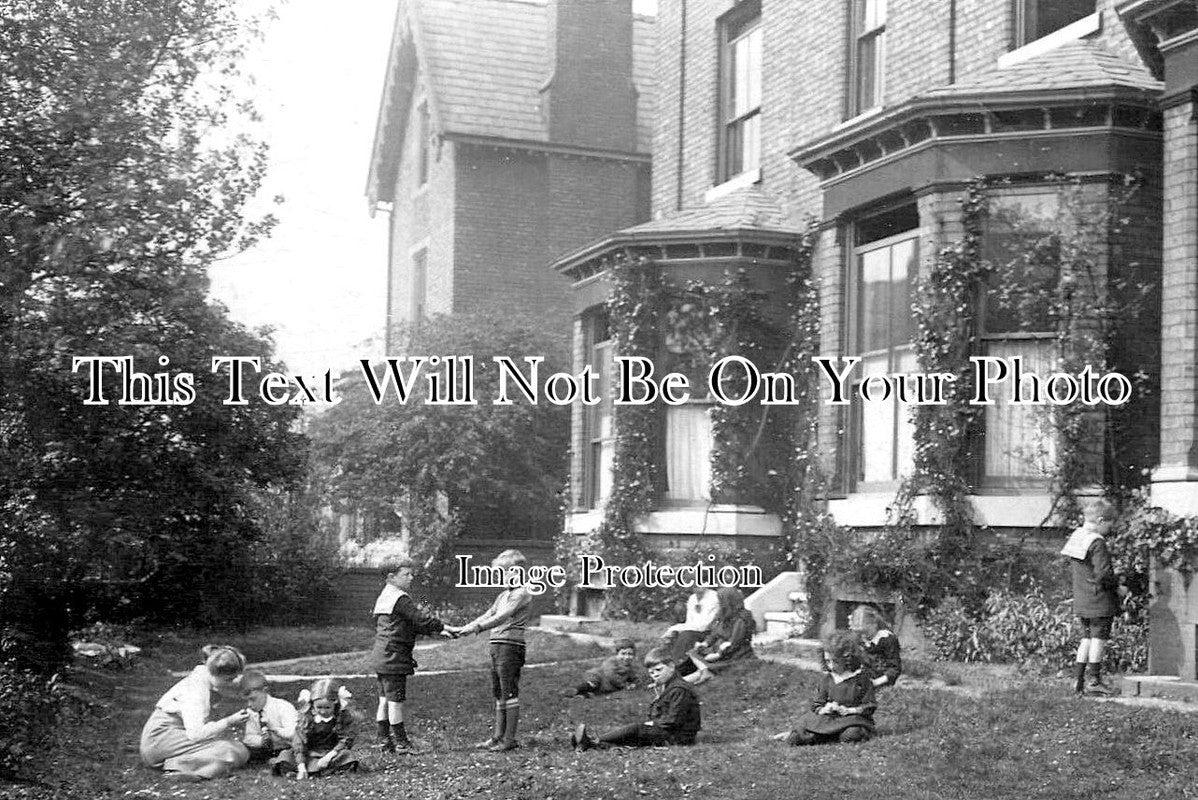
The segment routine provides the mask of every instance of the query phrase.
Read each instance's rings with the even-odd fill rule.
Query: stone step
[[[1127,675],[1122,678],[1122,696],[1129,697],[1153,698],[1193,703],[1198,703],[1198,681],[1183,680],[1174,676]]]

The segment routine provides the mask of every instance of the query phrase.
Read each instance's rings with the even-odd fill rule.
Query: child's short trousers
[[[390,702],[403,702],[406,698],[406,675],[382,675],[380,674],[376,676],[379,697],[384,698]]]

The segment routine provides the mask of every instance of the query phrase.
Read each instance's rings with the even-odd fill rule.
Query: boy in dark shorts
[[[415,751],[406,731],[403,707],[406,696],[406,679],[418,668],[412,652],[417,636],[439,634],[444,628],[443,622],[417,606],[408,593],[414,574],[414,562],[404,559],[381,568],[387,580],[377,599],[373,611],[376,624],[376,633],[369,660],[376,671],[379,696],[376,716],[379,749],[386,753]]]
[[[1106,500],[1100,499],[1087,509],[1083,526],[1073,532],[1060,552],[1071,560],[1074,612],[1080,617],[1083,632],[1076,655],[1075,672],[1075,692],[1079,694],[1109,695],[1117,692],[1102,679],[1101,668],[1106,644],[1110,637],[1113,619],[1119,608],[1119,584],[1113,572],[1104,537],[1110,531],[1116,515],[1114,507]]]

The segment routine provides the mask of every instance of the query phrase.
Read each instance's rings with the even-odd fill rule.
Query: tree
[[[225,406],[225,376],[211,374],[212,355],[271,355],[270,341],[231,322],[223,309],[206,301],[208,265],[266,234],[273,220],[247,218],[243,207],[260,186],[267,150],[243,129],[256,120],[252,107],[238,102],[238,64],[257,27],[228,0],[0,0],[0,258],[0,634],[25,664],[51,670],[63,657],[66,631],[99,609],[208,622],[226,618],[253,565],[249,555],[262,531],[251,510],[261,491],[300,480],[305,466],[304,440],[295,430],[295,407]],[[138,372],[195,375],[195,399],[191,403],[85,406],[88,378],[71,370],[73,357],[130,356]]]
[[[499,396],[499,370],[492,357],[507,356],[528,375],[526,356],[544,356],[537,370],[542,383],[552,373],[568,370],[564,336],[547,333],[531,321],[509,316],[457,315],[432,318],[408,333],[408,352],[415,356],[472,355],[476,405],[429,405],[429,374],[438,374],[444,388],[448,370],[444,361],[434,368],[424,367],[405,403],[398,402],[392,389],[381,403],[376,403],[363,373],[342,382],[342,402],[312,422],[314,460],[330,472],[324,479],[329,499],[337,507],[392,519],[402,516],[423,558],[433,557],[453,533],[455,525],[474,536],[550,537],[558,525],[559,495],[566,472],[569,406],[554,405],[539,394],[536,405],[525,401],[508,381],[512,405],[496,405],[491,401]],[[380,382],[386,373],[384,364],[371,366]],[[398,365],[406,376],[412,363],[399,359]]]

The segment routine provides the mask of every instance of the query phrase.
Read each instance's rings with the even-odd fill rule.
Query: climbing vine
[[[817,377],[811,357],[819,352],[819,303],[811,278],[811,243],[809,235],[798,242],[783,303],[753,288],[745,270],[728,271],[719,282],[690,281],[679,287],[664,280],[660,266],[647,258],[616,258],[610,266],[611,292],[607,305],[615,349],[620,356],[643,356],[689,375],[692,388],[705,383],[710,367],[726,356],[740,356],[764,370],[794,376],[792,402],[765,407],[755,399],[741,405],[717,403],[711,407],[712,442],[710,491],[713,503],[754,504],[782,517],[784,539],[776,554],[780,567],[801,561],[817,581],[826,566],[831,523],[822,511],[824,483],[816,455]],[[559,545],[559,556],[573,555],[584,547],[601,554],[611,563],[632,563],[649,558],[647,545],[635,527],[638,520],[651,511],[662,487],[658,466],[662,445],[661,405],[621,405],[615,427],[613,482],[600,525],[582,542],[568,535]],[[653,591],[615,585],[606,592],[608,613],[642,619],[661,609]],[[746,373],[733,369],[720,386],[731,397],[746,392]],[[766,310],[773,303],[778,313]]]

